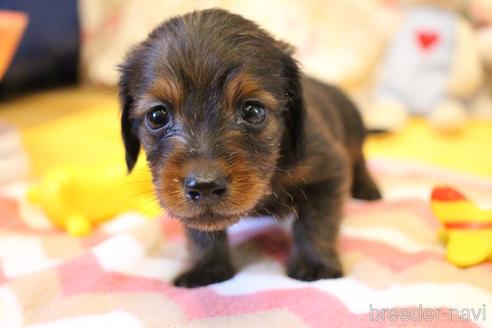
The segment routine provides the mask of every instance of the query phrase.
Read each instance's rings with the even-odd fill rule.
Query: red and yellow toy
[[[441,186],[433,189],[431,199],[431,206],[434,213],[443,226],[439,232],[439,237],[447,246],[447,260],[452,263],[460,267],[469,267],[485,261],[492,260],[492,209],[485,209],[478,206],[458,191],[448,186]]]

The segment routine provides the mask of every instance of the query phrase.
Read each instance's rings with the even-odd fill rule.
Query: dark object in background
[[[0,83],[0,99],[2,99],[28,91],[67,84],[72,84],[77,82],[78,77],[80,37],[77,4],[77,0],[38,0],[34,1],[24,0],[0,0],[0,9],[16,10],[26,12],[29,16],[29,23],[15,56],[4,78]]]

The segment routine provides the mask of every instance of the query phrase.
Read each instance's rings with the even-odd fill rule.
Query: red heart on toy
[[[438,43],[440,39],[440,35],[436,32],[430,31],[418,31],[417,34],[416,38],[419,45],[422,50],[427,51],[431,50]]]

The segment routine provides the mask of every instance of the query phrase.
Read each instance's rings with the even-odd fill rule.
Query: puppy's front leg
[[[332,181],[326,181],[303,189],[306,197],[297,201],[298,214],[299,216],[294,223],[293,228],[293,248],[288,262],[287,271],[288,276],[297,279],[305,281],[312,281],[327,278],[335,278],[343,276],[341,264],[338,258],[336,247],[337,237],[342,211],[345,193],[343,188]]]
[[[179,275],[174,281],[174,286],[193,288],[227,280],[234,276],[234,270],[230,258],[227,239],[227,234],[225,230],[209,232],[200,231],[195,229],[187,228],[187,234],[193,263],[192,268]]]

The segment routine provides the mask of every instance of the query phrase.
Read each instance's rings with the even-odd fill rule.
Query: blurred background
[[[485,309],[492,309],[492,209],[484,210],[478,205],[492,205],[492,0],[0,0],[0,327],[170,327],[324,327],[329,326],[374,327],[372,309],[388,310],[390,322],[394,312],[402,314],[398,327],[476,326],[469,321],[444,320],[445,309],[484,310],[478,326],[492,327],[490,315],[485,319]],[[169,282],[187,267],[186,242],[179,221],[168,219],[156,202],[148,170],[140,166],[128,176],[120,134],[120,112],[116,82],[118,78],[117,68],[132,45],[143,40],[157,24],[173,16],[209,7],[221,7],[250,18],[275,35],[297,47],[295,55],[304,72],[342,87],[357,103],[370,134],[365,145],[369,168],[384,195],[382,202],[348,201],[340,234],[340,254],[346,278],[306,284],[285,278],[284,267],[290,246],[290,235],[273,221],[245,220],[229,229],[232,253],[241,273],[226,283],[195,291],[173,289]],[[415,322],[414,309],[438,312],[437,322]],[[403,318],[403,310],[411,309],[412,322]],[[455,188],[438,188],[431,199],[433,188],[445,184]]]
[[[349,92],[358,103],[368,128],[381,133],[370,137],[365,149],[370,158],[400,159],[440,166],[448,169],[492,177],[492,155],[489,142],[492,136],[492,0],[275,0],[269,1],[199,0],[132,0],[28,1],[0,0],[0,74],[4,73],[0,86],[0,182],[40,176],[52,167],[70,163],[92,163],[104,160],[123,160],[123,151],[119,136],[117,92],[115,86],[118,76],[116,68],[132,45],[144,39],[151,29],[167,18],[197,9],[222,7],[252,19],[279,38],[288,41],[297,48],[296,57],[305,72],[327,82],[335,83]]]

